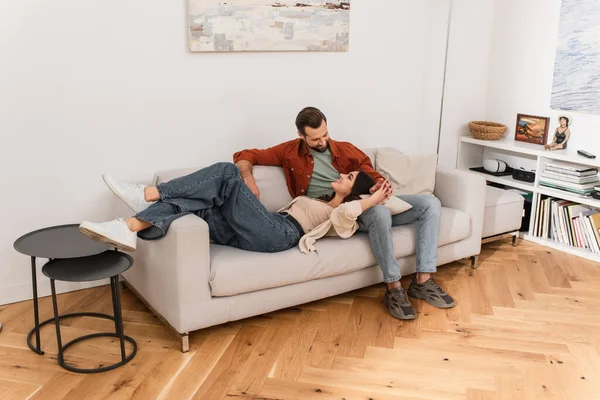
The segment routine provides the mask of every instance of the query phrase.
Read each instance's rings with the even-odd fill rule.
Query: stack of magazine
[[[580,195],[588,196],[595,191],[594,187],[599,185],[600,181],[598,174],[598,169],[592,167],[558,162],[549,162],[540,176],[540,185],[552,188],[566,191]]]
[[[574,203],[569,201],[549,197],[541,200],[537,210],[534,226],[534,235],[543,238],[548,238],[560,243],[589,250],[594,253],[600,253],[600,210],[587,206]]]

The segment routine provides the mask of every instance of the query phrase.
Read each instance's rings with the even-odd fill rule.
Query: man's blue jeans
[[[151,223],[151,227],[138,233],[139,238],[150,240],[162,238],[174,220],[186,214],[194,214],[206,221],[208,225],[210,237],[215,243],[237,247],[248,251],[265,252],[275,252],[287,250],[297,245],[301,237],[300,233],[293,223],[283,215],[269,212],[250,190],[242,180],[239,169],[233,164],[224,162],[214,164],[191,174],[170,181],[157,186],[160,196],[160,200],[135,216],[139,219]]]
[[[388,283],[397,281],[401,278],[400,267],[395,257],[392,236],[392,226],[416,223],[416,266],[417,272],[430,273],[436,273],[438,241],[440,226],[441,205],[438,199],[430,195],[403,195],[398,197],[414,207],[403,213],[392,216],[386,206],[378,205],[371,208],[359,216],[359,231],[368,232],[372,250],[384,276],[384,282]]]

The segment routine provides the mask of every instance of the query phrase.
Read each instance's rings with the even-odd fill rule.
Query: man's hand
[[[241,160],[236,163],[236,165],[240,170],[241,176],[245,183],[255,196],[260,200],[260,193],[253,176],[252,169],[252,165],[249,161]]]
[[[243,179],[245,183],[252,192],[257,198],[258,199],[260,199],[260,193],[257,185],[256,184],[254,177],[252,175],[248,175],[250,176],[243,177]]]

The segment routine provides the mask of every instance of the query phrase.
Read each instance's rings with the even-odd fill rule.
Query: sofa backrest
[[[255,180],[260,191],[260,201],[270,212],[275,212],[289,203],[293,199],[288,191],[284,174],[283,169],[279,167],[255,166],[253,169]],[[182,169],[176,169],[160,171],[155,174],[153,182],[155,184],[163,183],[175,178],[195,172],[197,168],[186,168]],[[369,157],[376,170],[377,169],[376,160],[377,148],[369,148],[367,149],[362,149]],[[399,150],[390,148],[385,148],[395,151]]]

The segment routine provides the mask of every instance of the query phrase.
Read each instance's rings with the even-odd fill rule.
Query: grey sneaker
[[[386,289],[386,291],[383,297],[383,301],[388,310],[392,316],[398,319],[405,320],[415,319],[415,313],[414,309],[408,299],[405,291],[402,287],[398,287],[391,290],[391,291]]]
[[[408,289],[408,295],[414,298],[421,299],[438,308],[451,308],[455,306],[455,300],[450,296],[431,278],[422,284],[418,284],[414,277]]]

